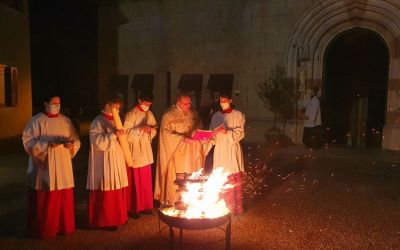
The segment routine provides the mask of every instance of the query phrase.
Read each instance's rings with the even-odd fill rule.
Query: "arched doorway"
[[[323,85],[324,91],[324,95],[322,99],[322,105],[323,123],[327,129],[327,140],[341,144],[376,147],[381,147],[382,143],[382,133],[385,120],[387,92],[389,53],[384,40],[376,33],[368,29],[354,28],[337,35],[330,43],[325,52]]]

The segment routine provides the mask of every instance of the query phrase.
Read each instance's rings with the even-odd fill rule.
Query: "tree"
[[[285,131],[286,123],[287,119],[293,118],[294,112],[294,105],[296,101],[296,98],[295,87],[292,81],[289,80],[286,76],[286,72],[285,67],[280,65],[276,65],[270,72],[268,78],[264,82],[257,85],[257,93],[259,97],[263,102],[265,107],[270,110],[274,113],[274,124],[270,131],[280,131],[276,126],[278,115],[283,119],[283,131]]]

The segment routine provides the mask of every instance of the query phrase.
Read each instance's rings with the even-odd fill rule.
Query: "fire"
[[[192,218],[215,218],[223,216],[230,212],[226,205],[224,200],[220,197],[223,192],[233,187],[233,186],[227,183],[227,178],[229,173],[224,172],[222,167],[216,169],[203,181],[197,181],[201,180],[203,169],[194,173],[190,176],[186,185],[186,190],[182,194],[182,201],[184,205],[184,210],[177,209],[173,207],[161,210],[163,213],[170,216],[177,216],[191,219]]]

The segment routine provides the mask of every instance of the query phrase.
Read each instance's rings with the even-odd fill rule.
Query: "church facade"
[[[396,0],[262,0],[255,1],[229,0],[185,1],[180,0],[164,1],[149,0],[145,1],[104,1],[99,4],[99,55],[99,91],[100,97],[111,88],[118,88],[125,93],[130,107],[134,105],[137,94],[141,91],[152,90],[155,95],[154,110],[159,119],[167,106],[174,102],[174,97],[181,89],[192,93],[195,106],[200,110],[215,104],[215,94],[224,90],[232,91],[235,105],[246,114],[246,139],[250,141],[263,141],[263,135],[273,124],[273,113],[266,108],[257,94],[257,85],[265,81],[271,69],[278,65],[284,66],[289,80],[294,84],[296,92],[300,94],[300,100],[294,109],[309,99],[311,87],[318,86],[321,90],[322,116],[328,142],[338,140],[347,145],[376,146],[396,150],[400,150],[400,39],[400,2]],[[284,132],[296,142],[301,142],[303,126],[301,120],[291,118],[286,123]],[[357,40],[356,44],[350,42]]]

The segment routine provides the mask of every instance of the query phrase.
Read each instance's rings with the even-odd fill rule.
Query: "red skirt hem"
[[[48,191],[35,190],[28,187],[28,233],[30,237],[43,239],[50,238],[55,238],[57,234],[71,234],[75,232],[74,201],[73,188],[67,189]]]
[[[107,191],[97,190],[89,190],[88,215],[88,222],[87,226],[92,229],[96,228],[111,227],[117,227],[125,224],[128,218],[127,215],[125,193],[125,188]]]

